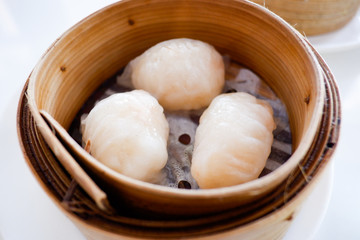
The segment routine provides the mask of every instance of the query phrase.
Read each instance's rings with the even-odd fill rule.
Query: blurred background
[[[77,229],[47,196],[31,173],[23,158],[17,139],[16,124],[16,109],[19,96],[27,78],[43,53],[63,32],[82,19],[97,10],[116,1],[106,0],[59,0],[55,1],[35,0],[31,1],[17,0],[0,0],[0,151],[0,240],[25,239],[36,239],[40,240],[51,239],[85,239]],[[320,53],[328,64],[337,81],[341,97],[342,111],[342,124],[340,140],[336,151],[328,170],[324,175],[314,192],[305,203],[298,217],[284,239],[314,239],[318,240],[339,239],[360,239],[359,221],[360,217],[360,191],[358,187],[360,180],[360,157],[358,151],[358,137],[360,133],[360,14],[358,10],[356,15],[344,26],[337,30],[320,35],[310,36],[309,40]]]

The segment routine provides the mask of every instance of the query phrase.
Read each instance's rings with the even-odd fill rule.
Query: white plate
[[[314,47],[321,53],[333,52],[337,52],[350,49],[355,48],[360,45],[360,8],[356,15],[352,18],[350,22],[340,29],[332,32],[320,35],[308,37],[309,40]]]

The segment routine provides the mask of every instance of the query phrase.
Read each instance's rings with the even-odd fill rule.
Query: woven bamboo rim
[[[324,72],[324,84],[326,88],[326,98],[321,126],[322,131],[318,132],[311,148],[304,159],[288,178],[275,190],[256,202],[218,214],[193,219],[181,220],[151,220],[132,218],[117,215],[113,216],[104,214],[81,188],[72,188],[72,179],[58,161],[42,137],[29,109],[25,95],[27,86],[25,86],[19,106],[18,113],[18,127],[20,140],[26,159],[34,174],[48,194],[53,200],[80,228],[89,239],[104,236],[108,239],[118,236],[153,238],[199,237],[207,236],[216,238],[224,235],[251,236],[255,239],[266,236],[267,239],[277,239],[284,235],[301,203],[309,194],[329,162],[335,149],[339,135],[340,121],[340,103],[338,90],[334,79],[324,61],[318,56]]]
[[[330,32],[339,29],[348,23],[355,15],[360,5],[360,0],[313,0],[309,1],[289,0],[252,0],[252,1],[269,9],[283,18],[302,33],[309,36],[312,35],[316,35]]]

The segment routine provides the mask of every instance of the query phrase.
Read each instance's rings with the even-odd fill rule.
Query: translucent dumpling
[[[167,150],[167,141],[169,133],[169,127],[162,108],[154,97],[142,90],[135,90],[130,92],[115,94],[99,102],[90,112],[83,122],[83,141],[90,146],[90,153],[98,160],[107,166],[127,176],[137,179],[149,182],[158,182],[162,177],[161,169],[165,166],[168,157]]]
[[[196,109],[208,106],[213,98],[221,93],[225,81],[224,64],[221,55],[217,52],[213,46],[201,41],[190,39],[182,38],[180,39],[174,39],[162,42],[152,47],[136,58],[130,64],[132,73],[131,76],[133,86],[137,89],[142,89],[148,92],[158,99],[159,103],[167,110],[183,110]]]
[[[196,132],[191,171],[200,188],[213,188],[230,186],[240,184],[257,178],[265,166],[268,157],[270,153],[273,140],[273,136],[272,132],[276,126],[274,122],[272,108],[266,101],[257,99],[253,96],[246,93],[230,93],[220,95],[214,99],[208,108],[201,117],[199,126]]]

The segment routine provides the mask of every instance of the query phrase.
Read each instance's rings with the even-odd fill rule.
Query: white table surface
[[[16,133],[16,108],[20,91],[32,69],[50,44],[66,30],[80,20],[96,10],[115,1],[111,0],[59,0],[55,1],[35,0],[31,1],[19,0],[0,0],[0,151],[0,240],[35,239],[39,240],[52,239],[85,239],[72,223],[54,204],[46,195],[32,175],[21,154]],[[297,220],[292,227],[285,239],[314,239],[318,240],[339,239],[360,239],[360,189],[358,185],[360,181],[360,160],[358,152],[358,137],[360,130],[360,14],[342,30],[329,34],[310,38],[310,40],[319,51],[329,65],[338,82],[341,96],[342,110],[342,126],[340,140],[331,167],[306,203]],[[299,236],[295,233],[300,229],[307,234]],[[316,221],[315,228],[308,225],[312,221]],[[317,215],[311,218],[313,214]]]

